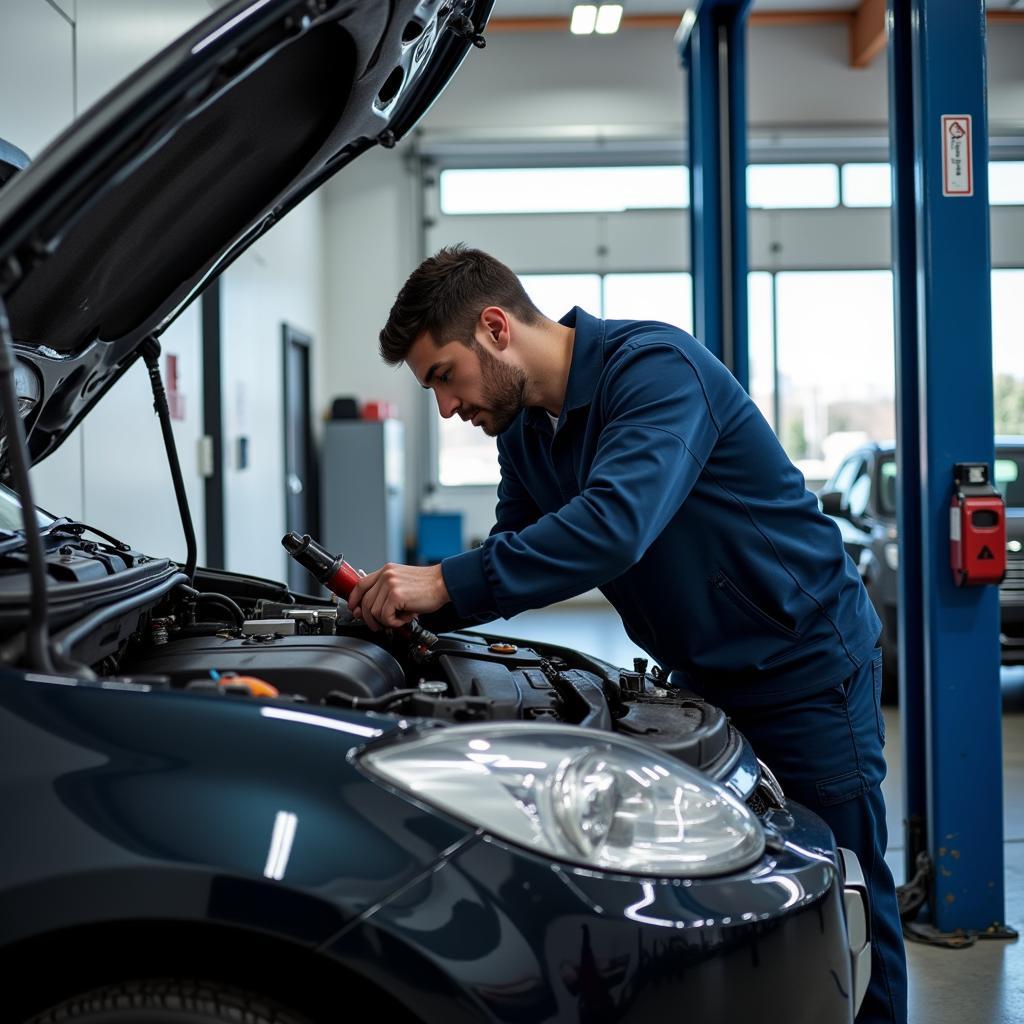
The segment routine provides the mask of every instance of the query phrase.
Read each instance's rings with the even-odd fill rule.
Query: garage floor
[[[963,950],[940,949],[909,943],[910,1021],[939,1024],[1019,1024],[1024,1020],[1024,942],[985,941]],[[1006,920],[1014,928],[1024,931],[1024,668],[1003,669],[1004,715],[1004,821],[1006,877]],[[630,665],[633,657],[642,653],[626,637],[616,614],[607,606],[572,603],[541,611],[527,612],[510,620],[483,627],[492,632],[579,648],[618,665]],[[902,764],[898,710],[886,709],[889,774],[884,786],[888,809],[890,848],[887,856],[898,884],[903,881]]]

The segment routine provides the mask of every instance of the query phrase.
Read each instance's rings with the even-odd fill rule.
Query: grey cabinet
[[[321,508],[322,543],[333,553],[342,553],[353,566],[370,572],[389,562],[405,561],[402,523],[404,507],[404,425],[398,420],[373,421],[339,420],[326,423],[322,441]]]

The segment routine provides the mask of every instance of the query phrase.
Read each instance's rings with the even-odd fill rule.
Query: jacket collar
[[[605,321],[592,316],[576,305],[558,321],[561,325],[574,328],[573,353],[563,406],[559,419],[575,409],[588,406],[592,401],[604,362]],[[545,410],[538,407],[532,407],[527,410],[527,422],[534,426],[541,424],[549,425]]]

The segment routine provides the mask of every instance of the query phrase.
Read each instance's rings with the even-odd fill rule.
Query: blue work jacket
[[[543,408],[526,408],[497,440],[501,472],[494,530],[480,547],[443,560],[442,573],[458,617],[478,621],[545,606],[598,587],[619,612],[629,637],[667,669],[681,670],[698,692],[758,699],[827,687],[851,675],[875,647],[881,626],[835,524],[824,514],[753,401],[721,362],[689,334],[661,322],[598,320],[576,306],[560,323],[576,329],[564,405],[555,428]]]

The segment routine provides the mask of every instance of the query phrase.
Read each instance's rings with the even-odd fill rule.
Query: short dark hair
[[[445,248],[422,262],[410,276],[399,293],[379,337],[381,355],[385,362],[393,366],[403,362],[414,342],[426,330],[438,345],[456,339],[470,346],[474,343],[474,329],[481,311],[488,306],[495,305],[506,309],[524,323],[537,324],[544,318],[529,297],[515,273],[497,259],[479,250],[457,244]]]

